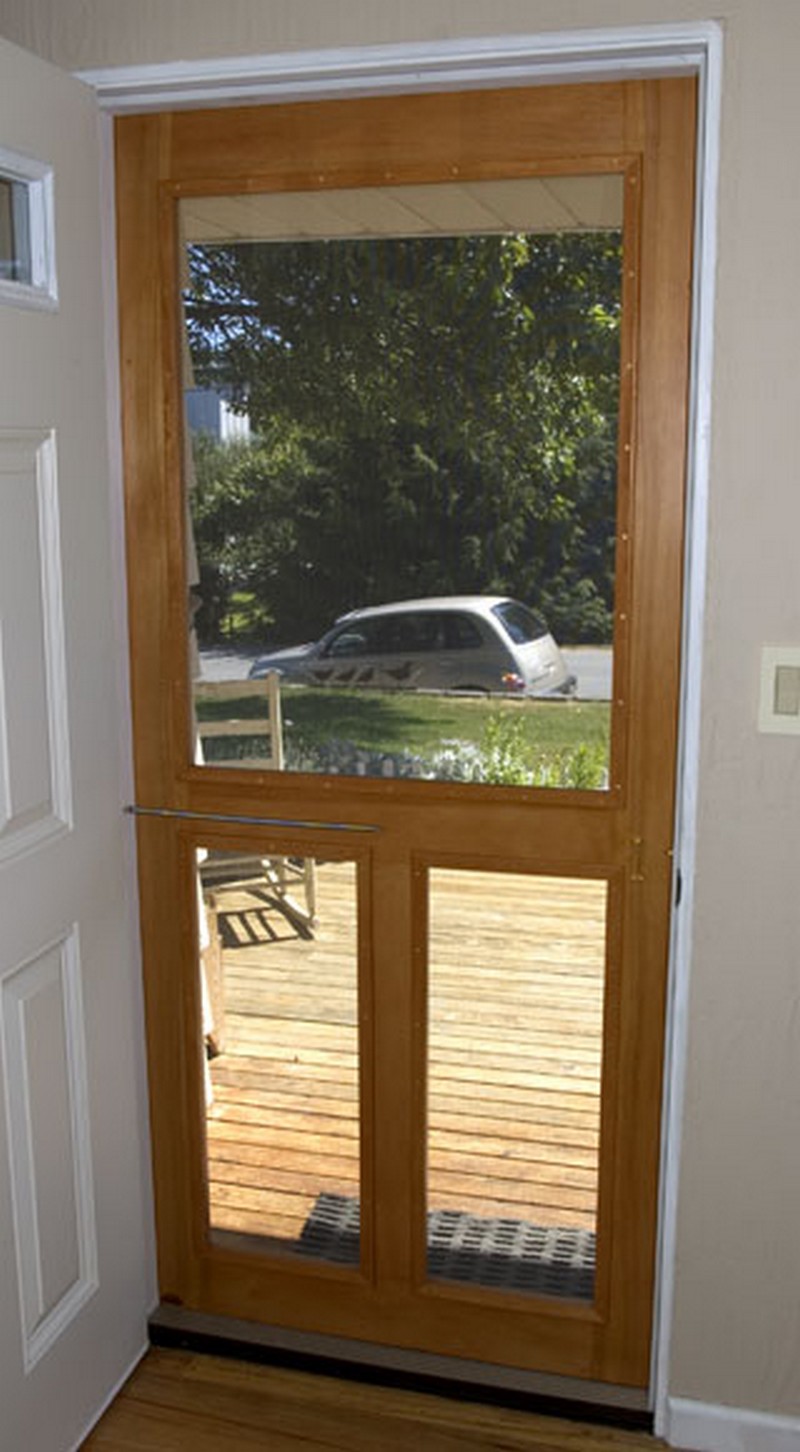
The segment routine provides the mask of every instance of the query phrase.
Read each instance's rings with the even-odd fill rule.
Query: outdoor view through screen
[[[621,302],[621,179],[605,176],[459,185],[183,200],[181,204],[186,375],[186,484],[190,525],[191,654],[198,762],[294,771],[492,784],[602,789],[608,786]]]

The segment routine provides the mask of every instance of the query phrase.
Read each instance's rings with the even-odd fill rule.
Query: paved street
[[[256,659],[259,652],[255,651],[245,652],[229,652],[222,650],[200,651],[202,678],[208,681],[223,681],[247,678],[251,663]]]
[[[578,680],[577,697],[586,700],[610,700],[612,680],[612,649],[608,647],[578,647],[561,649],[571,672],[575,674]]]

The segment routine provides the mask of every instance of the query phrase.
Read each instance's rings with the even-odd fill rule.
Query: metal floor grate
[[[546,1227],[515,1219],[483,1218],[458,1211],[432,1211],[428,1217],[428,1270],[431,1277],[513,1291],[557,1296],[587,1301],[593,1298],[595,1266],[595,1235],[591,1231],[566,1227]],[[317,1199],[297,1242],[300,1252],[339,1264],[358,1265],[360,1250],[360,1227],[359,1202],[354,1198],[322,1192]]]

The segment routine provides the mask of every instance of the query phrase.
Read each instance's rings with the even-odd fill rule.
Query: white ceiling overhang
[[[180,205],[183,236],[186,242],[270,241],[472,234],[473,235],[608,230],[622,226],[623,184],[621,173],[401,186],[183,198]]]

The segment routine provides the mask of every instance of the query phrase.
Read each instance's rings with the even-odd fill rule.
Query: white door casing
[[[131,934],[130,881],[119,742],[124,740],[114,602],[122,585],[112,577],[99,195],[99,131],[95,99],[88,88],[10,45],[0,42],[0,174],[16,158],[45,196],[53,187],[53,255],[45,260],[42,298],[4,284],[0,294],[0,1032],[0,1449],[51,1452],[74,1447],[145,1344],[145,1317],[154,1297],[144,1105],[138,964]]]

